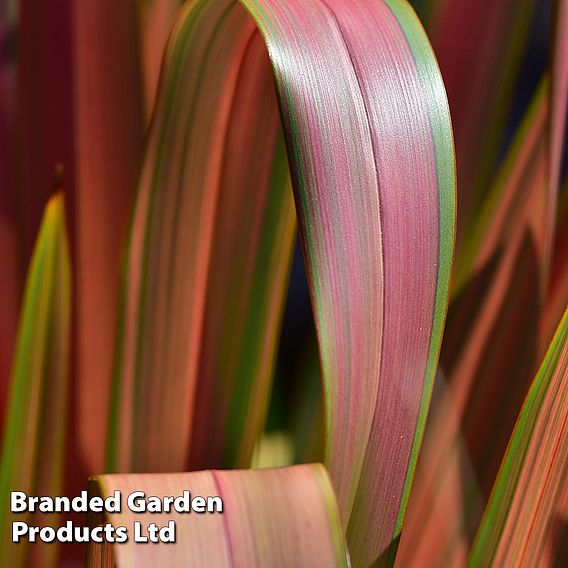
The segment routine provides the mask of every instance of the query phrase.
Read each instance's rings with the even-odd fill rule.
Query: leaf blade
[[[176,565],[180,564],[221,566],[311,566],[321,564],[327,566],[347,566],[347,556],[333,491],[325,469],[319,463],[278,469],[209,471],[179,474],[143,475],[102,475],[94,479],[105,498],[118,488],[124,497],[134,490],[144,491],[148,495],[181,495],[183,490],[191,489],[191,495],[220,496],[223,501],[223,513],[197,516],[184,514],[141,515],[128,510],[116,515],[107,515],[107,519],[115,525],[127,525],[131,531],[134,520],[163,523],[172,518],[177,524],[176,546],[158,545],[148,548],[129,543],[114,548],[115,557],[120,565],[152,566],[159,564]],[[95,556],[96,545],[88,552]]]
[[[548,351],[529,391],[511,439],[471,552],[470,565],[479,566],[494,561],[524,565],[536,562],[540,556],[547,530],[565,482],[568,445],[566,433],[568,429],[568,312],[560,324]]]
[[[9,504],[10,490],[22,490],[29,494],[45,494],[54,496],[61,491],[64,467],[64,440],[67,410],[68,365],[70,345],[71,300],[71,284],[69,252],[65,230],[63,196],[57,195],[48,202],[30,268],[25,292],[11,382],[9,411],[6,420],[0,475],[2,511],[0,526],[4,535],[11,533],[7,525],[13,518]],[[28,549],[25,544],[16,545],[3,538],[0,548],[0,556],[5,564],[24,562]],[[48,559],[56,549],[52,546],[36,546],[32,552],[34,557]]]

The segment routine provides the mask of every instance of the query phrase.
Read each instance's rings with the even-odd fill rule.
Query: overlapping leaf
[[[133,536],[133,523],[138,520],[145,525],[154,522],[163,527],[171,519],[176,523],[176,544],[137,545],[130,539],[125,545],[117,545],[110,551],[102,545],[90,544],[88,566],[114,566],[113,558],[119,566],[194,566],[262,568],[268,566],[276,568],[324,566],[329,567],[348,567],[348,561],[337,506],[329,478],[323,466],[317,464],[275,469],[240,471],[210,471],[180,474],[146,475],[142,474],[104,475],[93,479],[97,486],[91,488],[105,497],[119,489],[124,497],[135,491],[143,491],[148,495],[179,495],[190,487],[192,497],[220,496],[223,502],[223,514],[133,513],[124,504],[121,513],[107,515],[105,519],[93,519],[93,523],[110,522],[115,526],[126,526]]]
[[[248,467],[251,463],[252,451],[265,422],[278,337],[295,232],[295,214],[284,146],[279,127],[278,109],[273,94],[273,77],[262,39],[257,35],[246,52],[233,107],[232,118],[227,137],[227,150],[220,188],[214,240],[212,247],[195,405],[195,421],[190,453],[190,469],[209,467]]]
[[[558,158],[562,144],[566,93],[564,61],[562,3],[558,3],[556,42],[553,50],[552,89],[542,86],[503,167],[500,177],[470,232],[466,234],[457,262],[453,291],[456,301],[450,313],[442,359],[449,374],[450,389],[442,394],[432,417],[410,508],[410,515],[399,561],[405,566],[426,557],[431,565],[463,565],[487,492],[490,487],[528,382],[531,369],[539,360],[566,303],[563,283],[564,265],[562,222],[556,241],[551,290],[547,293],[560,163]],[[528,230],[518,253],[514,252],[524,225]],[[550,97],[551,108],[549,112],[546,97]],[[465,428],[465,437],[459,432]]]
[[[43,220],[28,275],[19,327],[16,350],[10,387],[9,407],[4,435],[0,472],[0,532],[2,539],[0,546],[0,563],[5,566],[23,566],[29,553],[37,565],[48,565],[49,559],[53,562],[56,549],[52,544],[44,547],[36,544],[32,551],[24,543],[16,545],[11,542],[11,522],[14,518],[10,511],[10,491],[20,490],[32,495],[59,495],[62,488],[68,392],[68,367],[70,348],[71,288],[69,253],[65,228],[63,197],[59,194],[49,201]]]

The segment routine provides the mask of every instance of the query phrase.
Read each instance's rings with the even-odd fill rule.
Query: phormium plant
[[[564,566],[568,561],[568,319],[568,210],[562,164],[568,93],[568,2],[428,0],[414,2],[428,32],[406,0],[72,0],[12,0],[0,5],[0,248],[3,268],[0,293],[0,410],[4,416],[0,476],[0,565],[45,566],[85,561],[90,566],[465,566]],[[89,496],[107,499],[119,494],[218,496],[223,510],[211,515],[143,511],[131,506],[82,517],[47,511],[14,512],[11,491],[34,496],[76,496],[88,486]],[[293,339],[295,366],[277,362],[296,233],[301,244],[315,329]],[[548,63],[527,101],[515,94],[544,13],[550,23]],[[142,545],[120,535],[137,533],[141,521],[176,531],[174,545]],[[278,432],[266,426],[280,412]],[[46,544],[52,533],[67,544]]]

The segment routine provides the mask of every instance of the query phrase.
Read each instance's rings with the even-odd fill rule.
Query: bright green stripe
[[[435,58],[424,31],[414,12],[406,2],[399,0],[385,0],[398,22],[412,52],[426,98],[435,152],[439,207],[439,239],[437,283],[431,337],[423,387],[423,391],[411,454],[393,534],[394,543],[401,530],[429,407],[434,378],[436,373],[448,302],[452,262],[454,252],[456,197],[455,159],[452,130],[444,87]],[[392,546],[388,563],[393,564],[396,547]]]
[[[542,408],[542,404],[556,370],[559,358],[568,341],[568,311],[566,311],[540,368],[529,391],[513,433],[485,512],[473,545],[468,565],[473,567],[489,565],[494,557],[511,504],[516,491],[518,481],[535,426]]]
[[[63,198],[59,196],[49,202],[43,217],[28,273],[21,313],[10,387],[0,470],[0,534],[8,534],[6,525],[11,518],[8,502],[10,491],[16,488],[31,492],[38,478],[40,465],[37,461],[41,451],[40,440],[44,433],[41,418],[45,411],[42,407],[46,388],[51,388],[46,382],[50,368],[49,362],[57,348],[54,325],[56,317],[63,316],[62,326],[69,325],[67,304],[56,302],[56,294],[70,294],[70,279],[64,231],[64,217]],[[6,561],[7,555],[14,561],[14,557],[9,555],[7,547],[13,546],[3,540],[0,546],[0,563]],[[48,472],[50,478],[57,479],[63,465],[54,460],[53,469]],[[57,458],[60,456],[62,430],[55,428]],[[34,433],[30,431],[30,420],[33,412],[39,416]],[[31,406],[30,395],[35,387],[38,391],[36,406]],[[19,545],[20,555],[25,554],[25,546]]]
[[[10,394],[8,399],[6,423],[4,434],[0,475],[0,504],[3,508],[0,512],[0,534],[7,534],[6,524],[9,518],[8,497],[14,483],[14,477],[21,476],[22,459],[26,450],[21,445],[22,424],[26,427],[27,418],[30,410],[27,405],[32,387],[33,372],[35,358],[43,354],[44,342],[36,345],[45,332],[46,322],[37,316],[41,316],[40,306],[45,303],[50,292],[49,288],[52,278],[47,280],[47,287],[45,277],[49,270],[53,255],[53,216],[46,216],[40,229],[40,234],[32,260],[22,306],[22,311],[10,387]]]

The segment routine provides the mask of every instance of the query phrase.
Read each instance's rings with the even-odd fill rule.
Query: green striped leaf
[[[548,351],[529,391],[512,436],[472,549],[469,566],[532,566],[539,565],[548,533],[554,528],[556,507],[565,489],[568,458],[568,311],[563,317]]]
[[[272,63],[318,337],[323,380],[326,433],[325,455],[355,562],[393,561],[429,404],[447,305],[455,226],[455,179],[453,145],[447,102],[436,61],[419,22],[405,1],[244,1],[252,18],[233,0],[191,2],[180,12],[167,50],[129,242],[114,383],[116,396],[110,431],[109,468],[124,471],[162,471],[182,469],[189,459],[191,466],[246,465],[262,429],[291,243],[291,207],[286,198],[286,171],[274,135],[276,107],[269,104],[272,90],[268,62]],[[278,189],[265,190],[275,170]],[[254,248],[259,234],[264,246]],[[236,218],[248,220],[239,228]]]
[[[16,519],[10,512],[10,492],[18,490],[33,495],[57,495],[61,492],[67,422],[68,368],[70,347],[71,283],[69,253],[65,228],[63,196],[59,194],[49,200],[43,219],[28,275],[18,333],[16,350],[10,387],[9,407],[5,429],[0,470],[0,563],[4,566],[23,566],[27,560],[49,566],[55,562],[56,546],[36,544],[31,550],[26,543],[15,544],[11,542],[11,522]],[[48,520],[35,517],[34,524],[43,524]],[[26,520],[20,515],[17,520]],[[55,522],[51,516],[49,523]]]
[[[284,148],[279,133],[278,109],[274,95],[272,73],[264,44],[244,9],[237,2],[198,2],[187,5],[177,20],[165,58],[162,85],[156,107],[131,231],[124,283],[110,430],[109,469],[125,471],[166,471],[204,467],[249,466],[256,441],[263,429],[294,234],[294,215]],[[143,443],[137,433],[148,433]]]

